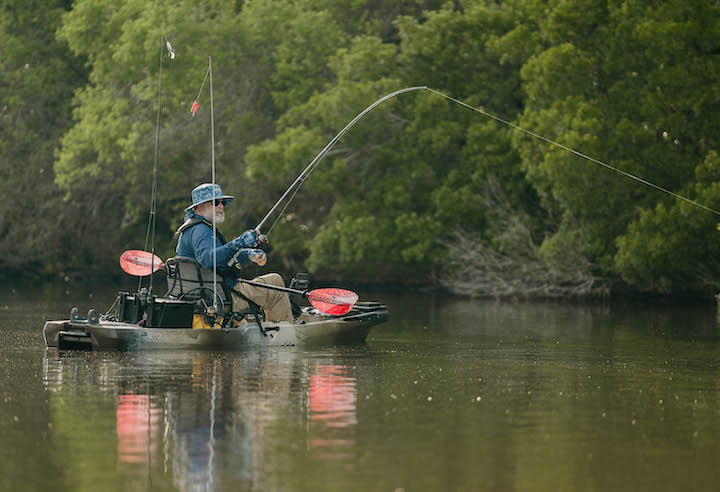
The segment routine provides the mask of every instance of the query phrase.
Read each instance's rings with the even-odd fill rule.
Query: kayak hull
[[[195,329],[166,327],[158,328],[149,328],[125,322],[98,320],[94,322],[83,320],[46,321],[43,332],[47,347],[64,349],[105,350],[226,350],[278,346],[310,346],[361,343],[365,341],[371,328],[387,320],[389,316],[387,309],[379,303],[363,303],[346,315],[337,317],[322,314],[308,307],[295,322],[262,322],[262,328],[255,322],[243,323],[236,327]]]

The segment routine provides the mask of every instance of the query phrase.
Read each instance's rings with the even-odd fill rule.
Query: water
[[[72,306],[108,308],[114,287],[68,288],[64,285],[33,291],[0,291],[0,490],[109,491],[275,490],[280,491],[559,491],[716,490],[720,472],[720,332],[714,306],[585,305],[519,302],[467,301],[416,295],[369,294],[390,306],[392,321],[373,329],[366,345],[308,350],[287,348],[257,352],[220,352],[72,353],[45,349],[40,330],[46,318],[65,318]]]

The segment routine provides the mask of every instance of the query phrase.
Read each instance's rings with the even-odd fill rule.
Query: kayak
[[[357,302],[357,294],[339,289],[321,289],[308,291],[309,281],[307,274],[299,274],[292,279],[290,288],[243,280],[242,281],[273,290],[279,290],[310,301],[311,306],[301,308],[295,304],[293,322],[265,321],[262,309],[256,304],[243,311],[235,312],[231,309],[231,294],[222,278],[203,268],[192,258],[175,257],[162,264],[167,274],[168,291],[162,296],[151,295],[150,289],[144,288],[137,293],[119,292],[114,304],[102,317],[92,308],[85,317],[81,317],[77,306],[71,310],[70,320],[46,321],[43,331],[46,346],[61,349],[100,350],[141,350],[154,349],[227,350],[273,346],[295,346],[332,345],[364,342],[371,328],[389,319],[388,309],[379,302]],[[130,260],[146,260],[147,252],[131,251]]]
[[[70,320],[46,321],[43,331],[46,346],[60,349],[101,350],[149,350],[156,349],[179,350],[232,350],[278,346],[310,346],[360,343],[364,342],[371,328],[387,320],[389,316],[387,308],[379,302],[358,302],[347,314],[336,316],[323,313],[312,307],[305,307],[294,322],[276,322],[256,320],[223,325],[203,323],[202,315],[193,314],[192,321],[183,323],[168,317],[170,321],[156,327],[147,327],[140,324],[101,318],[91,311],[86,318],[81,318],[74,307]],[[155,299],[158,304],[171,303],[175,305],[181,302],[169,299]]]

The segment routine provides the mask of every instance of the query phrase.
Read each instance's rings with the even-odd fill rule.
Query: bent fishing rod
[[[295,180],[255,228],[258,232],[262,230],[262,226],[278,207],[288,196],[295,188],[295,193],[288,199],[283,209],[278,215],[276,220],[267,231],[269,233],[283,214],[285,209],[292,199],[299,188],[318,164],[346,132],[366,114],[385,101],[403,93],[429,89],[425,86],[418,86],[401,89],[385,96],[375,102],[369,106],[359,114],[332,139]]]
[[[400,94],[415,91],[428,91],[457,104],[476,112],[516,130],[573,154],[638,182],[705,210],[714,214],[720,216],[720,211],[714,209],[665,188],[640,177],[625,171],[533,132],[487,112],[426,86],[419,86],[405,88],[386,95],[369,106],[359,114],[335,136],[300,174],[268,212],[255,229],[260,233],[264,224],[275,211],[283,201],[287,200],[284,207],[266,233],[270,233],[299,189],[318,164],[346,132],[366,114],[382,103]],[[229,266],[234,262],[236,255],[228,262]]]
[[[263,225],[285,199],[289,197],[284,206],[273,223],[268,230],[267,235],[272,230],[303,183],[322,159],[348,130],[366,114],[385,101],[403,93],[429,89],[425,86],[420,86],[416,87],[410,87],[399,90],[385,96],[376,101],[360,113],[333,138],[302,172],[288,188],[268,212],[265,216],[255,228],[260,235]],[[226,264],[232,267],[241,251],[237,251]]]

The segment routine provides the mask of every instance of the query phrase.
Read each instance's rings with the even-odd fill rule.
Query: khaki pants
[[[238,282],[234,289],[261,306],[265,312],[266,320],[271,321],[287,321],[292,322],[293,318],[291,306],[288,294],[284,292],[269,289]],[[285,287],[284,281],[280,275],[276,273],[271,273],[251,279],[255,282],[259,282],[282,287]],[[248,302],[232,292],[232,301],[233,311],[241,311],[249,308]]]

